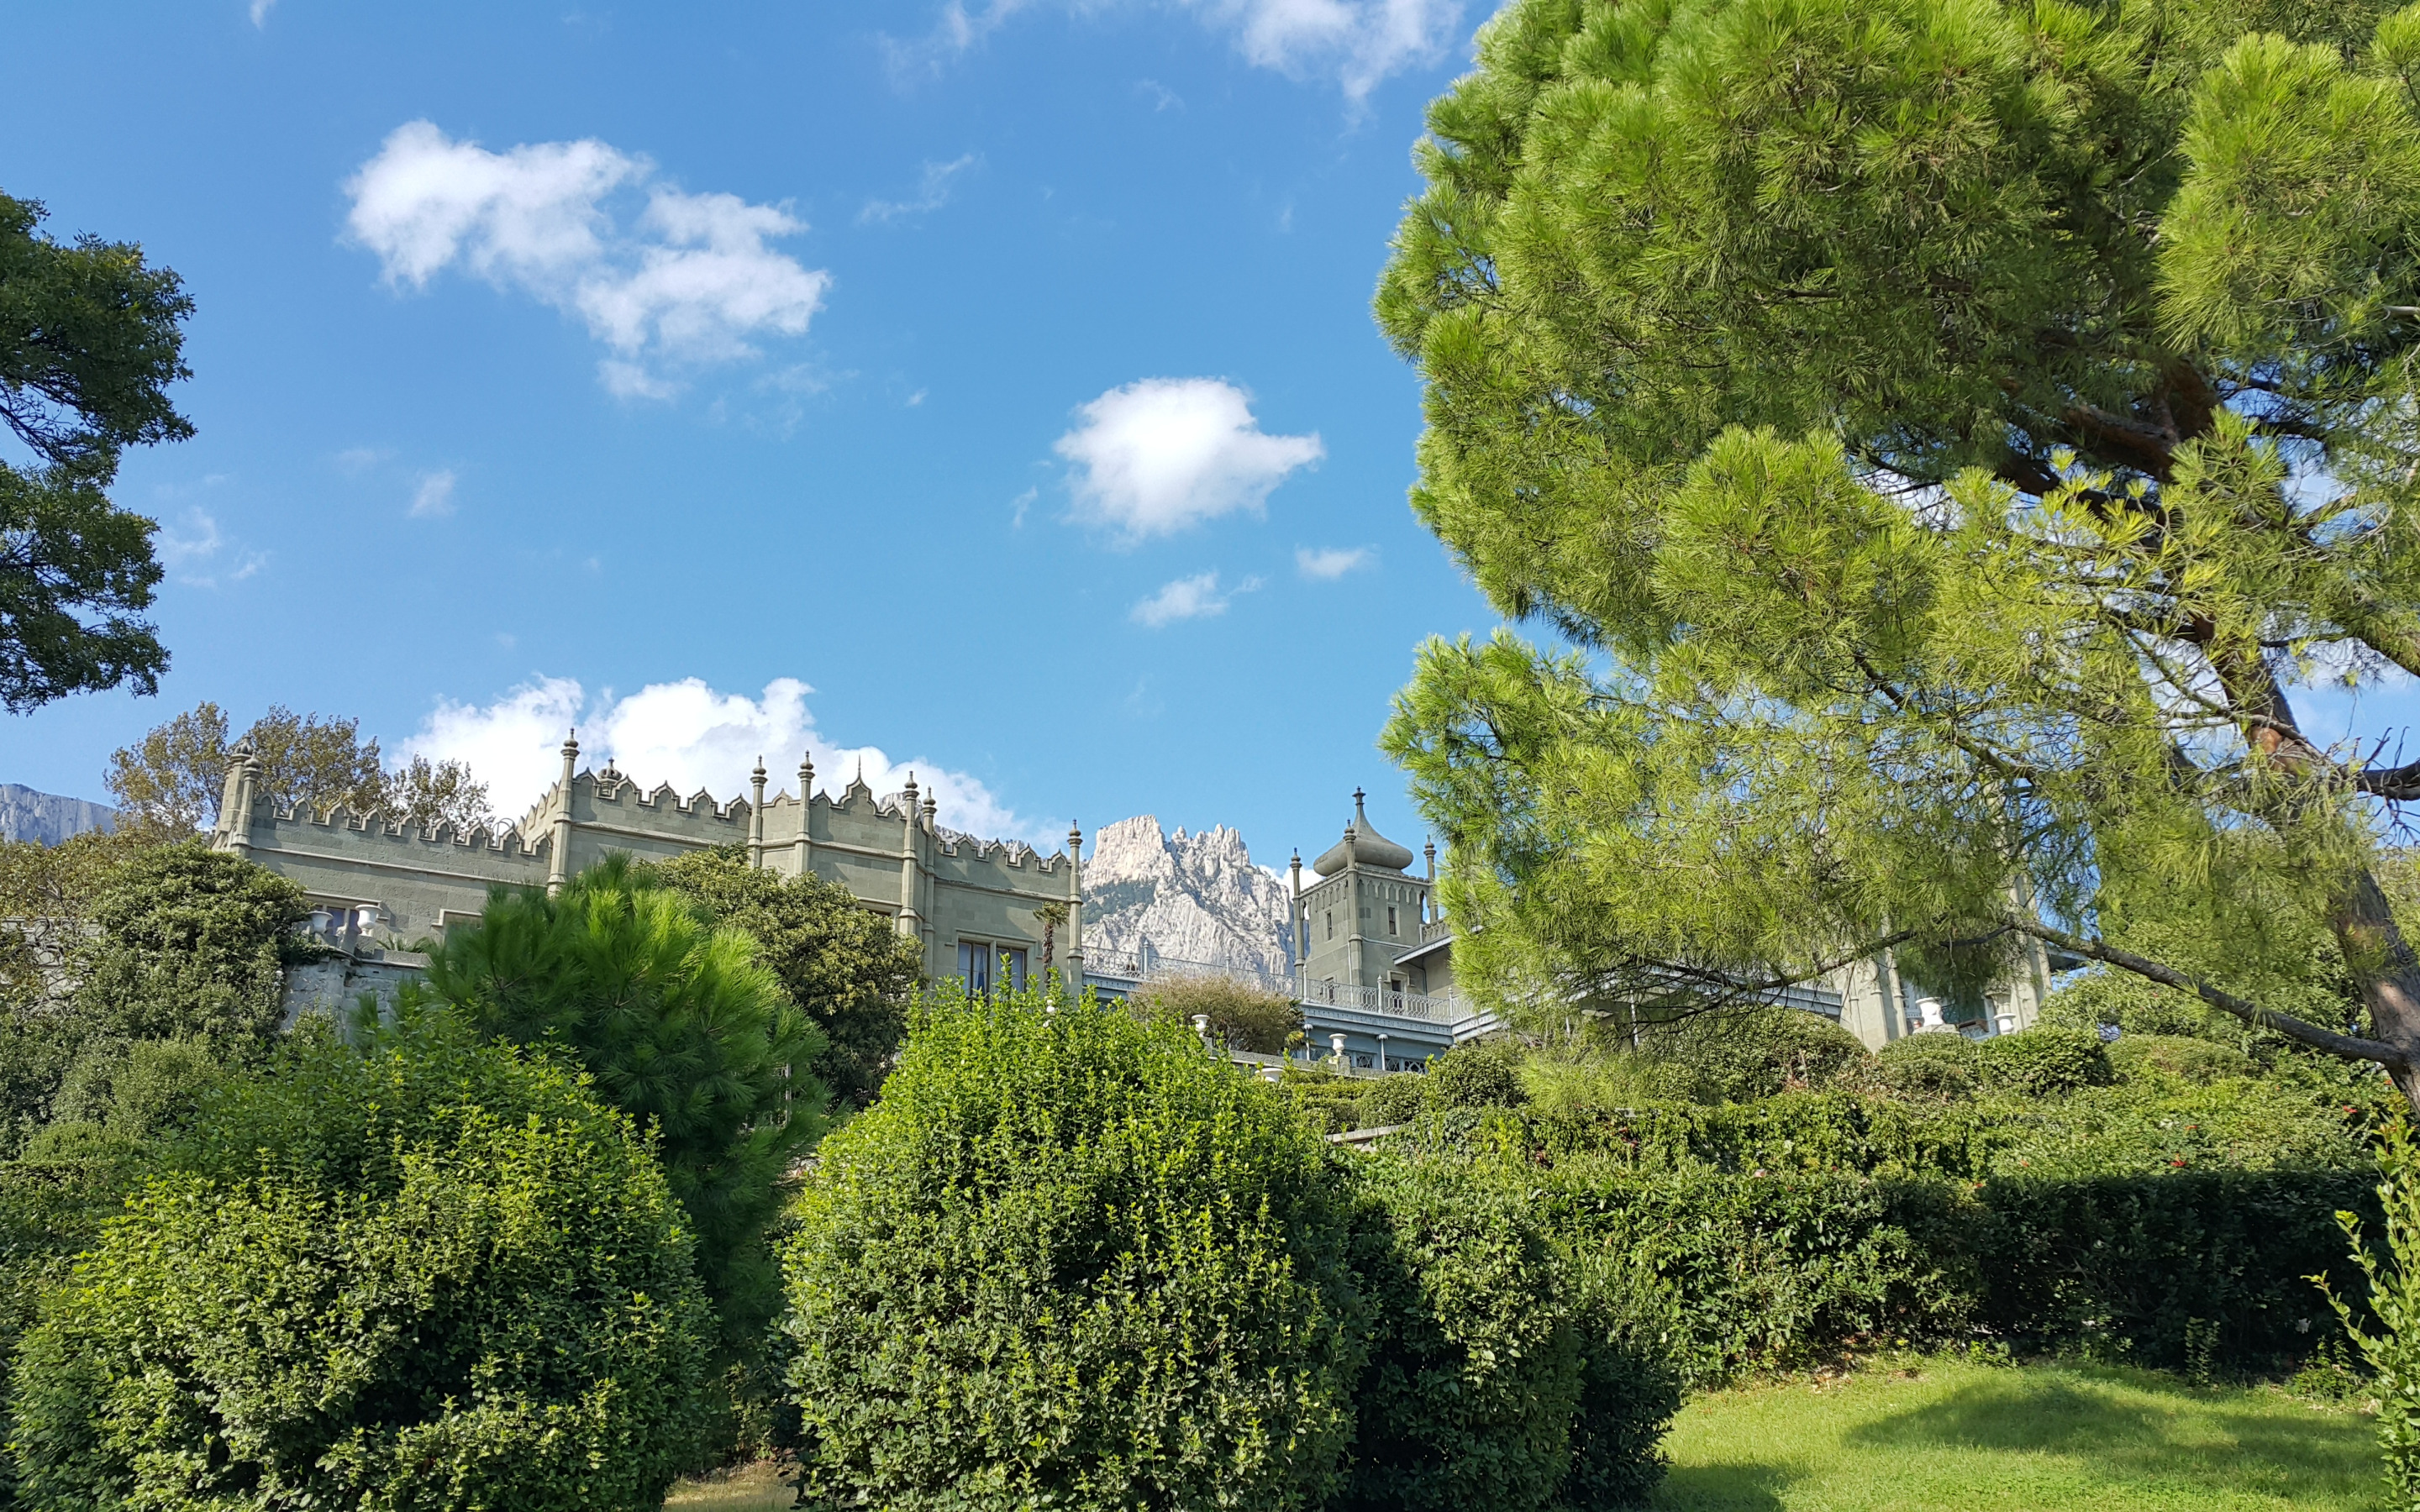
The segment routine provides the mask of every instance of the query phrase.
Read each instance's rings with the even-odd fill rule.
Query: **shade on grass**
[[[1815,1387],[1803,1381],[1708,1395],[1684,1409],[1668,1443],[1674,1468],[1652,1505],[1666,1512],[2357,1512],[2374,1505],[2380,1475],[2369,1418],[2314,1407],[2273,1390],[2199,1390],[2150,1373],[2084,1366],[1994,1367],[1954,1361],[1924,1361],[1910,1375],[1877,1369]]]

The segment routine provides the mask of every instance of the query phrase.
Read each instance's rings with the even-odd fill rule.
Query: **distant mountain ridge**
[[[1084,869],[1084,942],[1087,952],[1135,953],[1146,939],[1160,956],[1280,977],[1291,973],[1291,907],[1286,884],[1278,874],[1253,864],[1239,832],[1223,825],[1201,832],[1163,832],[1155,815],[1140,815],[1106,825],[1094,836],[1094,851]]]
[[[0,840],[54,845],[72,836],[95,830],[114,830],[119,815],[110,807],[82,799],[43,793],[19,784],[0,783]]]

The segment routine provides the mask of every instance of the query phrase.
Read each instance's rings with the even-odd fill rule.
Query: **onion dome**
[[[1357,788],[1354,795],[1356,813],[1339,843],[1321,855],[1314,863],[1314,869],[1321,877],[1332,876],[1352,865],[1357,864],[1401,872],[1414,861],[1414,852],[1379,835],[1371,825],[1364,810],[1365,795]]]

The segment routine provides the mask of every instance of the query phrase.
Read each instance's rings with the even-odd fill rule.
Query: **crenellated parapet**
[[[601,771],[579,767],[577,740],[566,740],[558,780],[517,824],[458,834],[445,825],[426,828],[340,808],[323,812],[257,801],[256,767],[241,750],[228,775],[215,844],[249,856],[298,882],[315,902],[357,908],[375,905],[380,936],[407,941],[439,937],[447,926],[476,917],[492,887],[554,888],[613,854],[658,861],[706,847],[739,845],[753,866],[788,877],[809,872],[841,886],[923,945],[930,973],[948,975],[968,950],[1030,952],[1038,966],[1046,913],[1064,911],[1049,938],[1062,969],[1081,970],[1079,836],[1071,830],[1068,851],[1046,856],[1022,841],[984,839],[940,825],[935,798],[913,780],[894,794],[876,795],[859,773],[835,794],[814,787],[813,763],[801,761],[796,789],[772,793],[760,763],[747,795],[720,799],[705,788],[684,795],[668,782],[647,787],[609,764]]]

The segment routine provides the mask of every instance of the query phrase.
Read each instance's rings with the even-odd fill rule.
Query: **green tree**
[[[556,898],[535,890],[494,892],[476,925],[453,927],[429,962],[427,985],[483,1036],[565,1053],[594,1078],[597,1094],[648,1130],[697,1240],[697,1270],[722,1325],[722,1362],[755,1360],[779,1297],[779,1275],[765,1235],[782,1207],[783,1180],[825,1130],[827,1092],[810,1071],[823,1038],[786,996],[746,933],[714,926],[697,906],[616,856],[574,878]]]
[[[1268,1055],[1283,1054],[1292,1037],[1303,1031],[1301,1007],[1289,995],[1225,976],[1163,977],[1145,982],[1126,998],[1131,1011],[1187,1027],[1196,1016],[1206,1017],[1212,1040],[1231,1049]]]
[[[268,1046],[283,1020],[283,967],[310,948],[291,933],[309,914],[299,886],[242,857],[190,841],[139,853],[117,866],[95,890],[86,917],[92,934],[72,957],[75,1026],[85,1035],[123,1040],[207,1039],[241,1057]]]
[[[2274,0],[2094,8],[1954,0],[1714,0],[1666,8],[1516,0],[1482,32],[1478,69],[1433,106],[1418,162],[1429,183],[1404,217],[1376,301],[1380,322],[1426,383],[1416,509],[1502,610],[1562,640],[1430,642],[1385,738],[1450,843],[1446,902],[1462,923],[1456,972],[1506,1004],[1677,1011],[1749,998],[1895,944],[1908,976],[1966,988],[2011,963],[2026,933],[2170,986],[2339,1056],[2378,1062],[2420,1096],[2420,967],[2372,873],[2383,811],[2420,796],[2420,765],[2380,762],[2374,738],[2335,746],[2296,721],[2294,688],[2420,666],[2420,416],[2410,372],[2420,345],[2420,9]],[[2353,994],[2334,1022],[2312,1022],[2247,995],[2316,929],[2333,944]],[[2168,943],[2157,959],[2104,926],[2122,918]]]
[[[341,805],[356,815],[380,813],[390,822],[424,826],[448,823],[459,833],[494,825],[486,786],[473,779],[466,764],[415,756],[390,773],[384,766],[377,737],[362,738],[357,719],[295,712],[275,704],[231,744],[226,715],[216,703],[206,702],[147,733],[140,742],[112,753],[106,785],[132,824],[172,834],[186,834],[214,823],[228,770],[240,747],[252,752],[258,803],[325,810]]]
[[[147,266],[139,246],[85,236],[65,246],[41,233],[42,205],[0,193],[0,418],[33,456],[30,467],[0,462],[0,705],[19,713],[71,693],[131,685],[151,694],[169,657],[143,618],[162,574],[150,548],[155,521],[114,507],[106,496],[124,447],[187,439],[194,428],[168,402],[167,386],[191,375],[181,362],[182,323],[194,307],[175,272]]]
[[[826,1038],[812,1064],[816,1076],[836,1095],[861,1107],[873,1102],[905,1030],[907,1010],[923,980],[922,952],[916,942],[900,935],[890,919],[863,908],[845,887],[814,876],[788,879],[749,866],[743,845],[691,852],[652,867],[664,885],[700,905],[719,924],[742,931],[756,943],[758,959]]]

